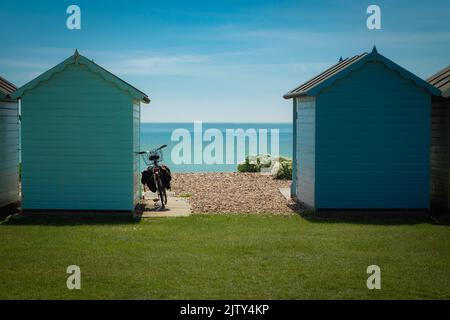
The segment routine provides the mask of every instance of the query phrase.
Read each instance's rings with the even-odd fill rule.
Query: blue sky
[[[283,94],[337,61],[340,56],[346,57],[370,50],[374,44],[382,54],[423,78],[450,64],[450,0],[410,1],[308,1],[258,0],[236,1],[232,0],[188,1],[60,1],[4,1],[0,13],[0,36],[2,40],[0,55],[0,74],[20,86],[68,57],[77,48],[81,53],[137,87],[151,96],[152,102],[143,108],[142,120],[153,122],[189,122],[195,120],[222,122],[289,122],[291,117],[291,103],[281,98]],[[366,26],[366,10],[369,4],[379,4],[382,14],[382,30],[368,30]],[[68,30],[66,26],[66,9],[72,3],[81,7],[82,30]]]

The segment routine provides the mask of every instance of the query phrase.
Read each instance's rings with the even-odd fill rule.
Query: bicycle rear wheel
[[[158,192],[161,203],[161,207],[164,208],[167,203],[167,198],[166,191],[162,184],[161,179],[158,174],[157,180],[157,184]]]

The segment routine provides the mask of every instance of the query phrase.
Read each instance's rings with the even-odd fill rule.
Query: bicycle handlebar
[[[158,148],[153,150],[160,150],[168,146],[165,144],[161,146]],[[141,152],[137,152],[137,154],[146,154],[150,152],[151,151],[139,151]]]

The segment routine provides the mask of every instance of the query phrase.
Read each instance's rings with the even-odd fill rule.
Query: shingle
[[[4,95],[8,95],[12,93],[17,90],[16,86],[2,77],[0,75],[0,92],[4,94]]]
[[[344,59],[318,75],[289,92],[286,96],[293,95],[299,96],[300,95],[305,94],[311,89],[322,83],[326,80],[335,75],[346,68],[368,55],[368,53],[363,53],[363,54],[352,56],[354,57]]]
[[[437,88],[442,92],[444,97],[449,97],[450,95],[450,66],[447,66],[449,67],[443,69],[435,74],[426,80],[429,82],[429,83]]]

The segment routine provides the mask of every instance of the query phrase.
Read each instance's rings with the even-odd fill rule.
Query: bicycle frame
[[[157,164],[162,161],[162,149],[168,145],[163,145],[158,148],[153,150],[147,151],[137,152],[143,156],[144,161],[152,171],[153,175],[154,182],[157,190],[156,191],[161,204],[161,208],[164,208],[167,201],[167,196],[160,177],[160,166]]]

